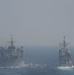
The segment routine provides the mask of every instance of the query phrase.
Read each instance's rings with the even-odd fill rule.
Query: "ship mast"
[[[63,44],[64,51],[67,50],[66,47],[68,43],[66,43],[65,39],[65,35],[64,37]]]
[[[68,43],[65,41],[65,37],[64,35],[63,42],[64,43],[60,43],[61,49],[63,49],[65,51],[66,50],[66,46],[70,43]]]
[[[14,45],[13,36],[11,33],[11,39],[10,44],[11,42],[11,47],[15,46]]]
[[[65,49],[66,46],[65,35],[64,38],[63,43]]]

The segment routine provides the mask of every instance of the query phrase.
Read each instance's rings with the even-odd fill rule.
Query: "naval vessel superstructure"
[[[6,48],[2,46],[0,46],[0,66],[18,66],[24,64],[24,59],[23,56],[24,58],[23,53],[23,46],[19,48],[14,46],[14,43],[12,35],[11,38],[10,45]]]
[[[66,43],[65,39],[65,35],[64,38],[63,43],[60,43],[59,56],[59,65],[62,67],[72,67],[73,66],[71,53],[68,49],[67,47],[68,43]]]

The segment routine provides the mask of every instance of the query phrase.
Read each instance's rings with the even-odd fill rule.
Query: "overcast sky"
[[[74,0],[0,0],[0,44],[4,43],[10,40],[10,35],[13,34],[14,40],[21,44],[26,45],[43,45],[54,46],[58,46],[58,43],[61,42],[62,42],[64,34],[66,36],[66,40],[72,44],[70,45],[73,45],[74,47]]]

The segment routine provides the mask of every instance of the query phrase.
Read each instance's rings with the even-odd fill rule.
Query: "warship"
[[[11,38],[10,45],[7,47],[0,46],[0,67],[14,66],[19,66],[24,64],[24,59],[23,56],[24,58],[23,53],[23,46],[22,46],[19,48],[15,46],[14,45],[13,36],[11,34]]]
[[[73,66],[71,53],[68,49],[67,46],[69,43],[66,43],[65,39],[65,35],[64,38],[63,43],[60,43],[59,56],[59,66],[64,67],[72,67]]]

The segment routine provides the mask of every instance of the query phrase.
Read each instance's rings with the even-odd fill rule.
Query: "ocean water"
[[[57,68],[58,64],[59,64],[58,61],[58,52],[59,48],[57,47],[43,47],[35,46],[37,47],[33,46],[32,47],[30,46],[28,47],[24,47],[24,60],[25,64],[23,65],[12,67],[14,66],[8,67],[0,67],[0,75],[74,75],[74,69],[67,68],[63,68],[61,69]],[[73,59],[74,55],[74,48],[69,48],[72,53],[72,54],[73,64],[74,62],[74,57]]]

